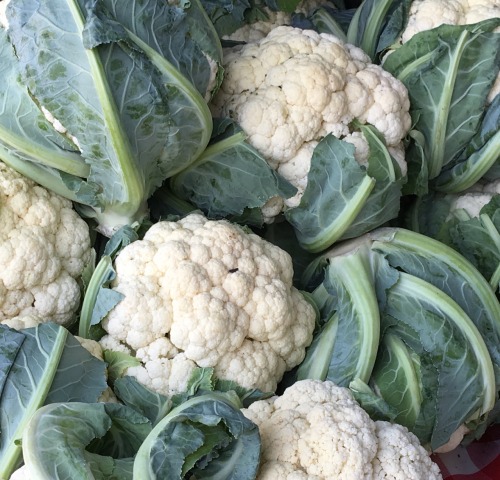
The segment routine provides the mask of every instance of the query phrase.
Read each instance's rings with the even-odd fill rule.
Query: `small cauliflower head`
[[[53,322],[65,325],[72,321],[80,303],[80,289],[78,281],[86,264],[90,261],[91,249],[89,229],[87,225],[72,208],[71,202],[29,180],[0,161],[0,266],[0,322],[11,322],[11,325],[30,325],[43,322]]]
[[[210,221],[200,214],[193,213],[176,222],[163,221],[152,226],[142,240],[134,242],[123,249],[115,260],[116,276],[111,287],[125,296],[103,321],[102,325],[108,334],[102,341],[104,348],[121,351],[137,356],[142,366],[129,368],[127,374],[136,376],[140,382],[164,395],[183,390],[192,371],[197,367],[213,367],[217,378],[232,380],[244,387],[274,391],[284,372],[299,364],[305,356],[305,348],[311,343],[315,320],[314,309],[292,284],[293,270],[290,256],[278,247],[226,220]]]
[[[500,194],[500,181],[496,181],[488,182],[487,183],[479,182],[463,192],[456,194],[449,194],[445,196],[450,202],[450,213],[447,220],[455,216],[458,218],[463,218],[461,211],[464,212],[471,218],[479,218],[481,209],[491,201],[493,197]]]
[[[257,480],[324,480],[335,479],[350,480],[375,479],[435,480],[441,478],[438,469],[416,437],[403,427],[385,422],[374,422],[355,400],[349,389],[337,386],[332,381],[300,380],[288,388],[282,395],[255,402],[241,412],[259,427],[262,444],[262,458]]]
[[[356,160],[365,164],[369,155],[369,148],[362,134],[353,130],[350,125],[353,120],[374,125],[382,134],[389,148],[398,148],[411,126],[408,94],[404,85],[381,67],[371,63],[370,59],[361,49],[344,43],[334,35],[280,25],[260,41],[225,49],[223,62],[226,76],[211,106],[214,116],[233,118],[248,135],[248,140],[266,159],[269,164],[298,189],[297,195],[284,201],[287,207],[294,207],[298,205],[306,185],[312,154],[317,143],[328,133],[355,144]]]
[[[376,421],[375,424],[378,446],[376,455],[372,462],[373,468],[373,478],[383,480],[437,480],[442,478],[438,465],[433,462],[429,454],[422,446],[417,437],[404,426],[383,421]]]

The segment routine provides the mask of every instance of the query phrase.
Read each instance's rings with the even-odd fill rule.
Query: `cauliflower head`
[[[441,478],[437,465],[432,462],[428,453],[419,443],[418,439],[404,427],[386,422],[374,422],[355,400],[349,389],[340,387],[329,381],[309,380],[300,380],[286,389],[283,395],[255,402],[241,412],[259,426],[262,444],[262,457],[258,480],[325,480],[335,478],[346,480],[377,479],[433,480]]]
[[[305,348],[311,343],[315,320],[315,310],[292,284],[293,270],[290,256],[278,247],[226,220],[211,221],[196,212],[176,222],[163,221],[152,226],[142,240],[131,243],[121,251],[115,260],[116,275],[111,287],[125,296],[103,321],[102,325],[108,334],[101,342],[104,348],[126,352],[136,356],[141,362],[141,366],[130,368],[127,373],[135,376],[144,384],[161,393],[168,394],[182,390],[195,367],[213,367],[217,378],[232,380],[244,387],[274,391],[284,372],[299,364],[305,356]]]
[[[408,94],[404,85],[381,67],[374,64],[361,49],[344,43],[334,35],[280,25],[258,42],[235,46],[225,50],[224,59],[225,78],[211,105],[214,116],[229,117],[235,120],[248,135],[248,141],[265,157],[269,164],[298,189],[297,195],[284,201],[287,207],[294,207],[298,205],[306,185],[312,154],[317,143],[325,136],[330,133],[355,145],[357,161],[366,163],[369,153],[367,142],[361,134],[349,127],[353,120],[374,125],[383,135],[388,147],[398,148],[411,126]]]
[[[460,216],[460,211],[464,211],[471,218],[479,218],[481,209],[492,200],[493,196],[500,195],[500,181],[485,182],[478,182],[465,191],[458,194],[449,194],[445,196],[450,202],[450,213],[447,220],[455,216]]]
[[[40,186],[0,162],[0,263],[3,267],[0,271],[0,322],[13,321],[12,325],[30,325],[49,321],[61,324],[67,324],[71,322],[80,304],[80,288],[78,280],[91,257],[91,244],[88,226],[73,209],[71,202]]]

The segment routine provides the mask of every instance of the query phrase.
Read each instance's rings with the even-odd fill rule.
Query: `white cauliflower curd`
[[[244,387],[274,391],[284,372],[299,364],[305,356],[305,348],[311,343],[315,320],[315,310],[292,284],[293,272],[291,258],[287,253],[256,235],[224,220],[210,221],[200,214],[191,214],[176,222],[163,221],[152,226],[142,240],[133,242],[122,250],[115,260],[116,277],[111,287],[125,296],[103,321],[102,325],[108,334],[101,341],[103,348],[131,353],[141,361],[141,366],[128,368],[127,374],[135,376],[143,384],[163,394],[184,390],[194,367],[213,367],[217,378],[232,380]]]
[[[373,421],[355,400],[349,389],[340,387],[329,381],[301,380],[289,387],[282,395],[255,402],[241,412],[259,426],[262,444],[262,458],[257,480],[437,480],[442,478],[438,467],[431,459],[428,452],[421,446],[416,436],[400,425],[382,421]]]
[[[68,324],[73,320],[80,303],[80,288],[78,280],[91,255],[91,249],[89,229],[87,225],[72,208],[71,202],[40,186],[0,162],[0,321],[18,329],[29,327],[41,322],[53,322],[61,324]]]
[[[215,116],[229,116],[238,123],[248,136],[248,142],[259,151],[273,168],[298,189],[297,195],[284,201],[287,207],[297,207],[306,185],[312,153],[318,142],[329,133],[354,144],[356,148],[356,159],[361,163],[366,163],[369,155],[368,145],[362,134],[352,129],[351,122],[356,119],[363,124],[372,124],[381,132],[389,149],[393,149],[404,176],[406,164],[399,154],[402,140],[410,129],[409,100],[405,86],[379,66],[371,63],[370,59],[361,49],[344,43],[334,35],[280,25],[260,41],[225,49],[224,60],[225,78],[211,108]]]

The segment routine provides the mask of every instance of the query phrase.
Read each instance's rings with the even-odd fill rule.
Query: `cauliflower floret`
[[[485,183],[478,182],[460,194],[449,194],[444,197],[450,202],[450,212],[447,220],[458,214],[459,216],[461,211],[465,211],[469,217],[476,218],[480,216],[481,209],[490,202],[495,195],[500,195],[500,182],[496,181]]]
[[[372,462],[375,479],[396,480],[403,478],[406,480],[432,480],[441,478],[439,467],[431,459],[428,452],[423,448],[416,436],[403,426],[383,421],[376,421],[375,423],[378,446],[377,453]]]
[[[2,321],[2,325],[3,324],[13,329],[18,330],[22,330],[27,328],[31,328],[35,327],[41,323],[43,323],[43,319],[39,317],[31,315],[26,316],[18,316]]]
[[[351,130],[350,125],[353,120],[374,125],[383,135],[388,147],[402,152],[402,141],[411,126],[408,94],[404,85],[379,66],[371,63],[370,59],[361,49],[343,42],[335,36],[286,26],[275,28],[261,41],[226,49],[224,57],[225,78],[211,106],[214,116],[229,116],[241,126],[248,136],[248,140],[266,159],[268,164],[298,189],[297,195],[284,201],[285,206],[291,208],[298,205],[307,184],[307,177],[314,148],[323,137],[330,133],[355,145],[357,160],[365,164],[368,157],[368,145],[362,134]]]
[[[350,389],[339,387],[329,381],[301,380],[289,387],[282,395],[255,402],[242,412],[259,427],[262,444],[262,459],[257,480],[324,480],[336,478],[357,480],[364,479],[375,479],[436,480],[441,479],[438,467],[431,460],[429,454],[419,443],[418,439],[405,428],[385,422],[374,422],[355,400]]]
[[[14,471],[10,477],[10,480],[31,480],[33,477],[29,471],[27,466],[23,464],[23,466]],[[0,2],[0,6],[1,4],[3,2]]]
[[[80,302],[80,288],[78,280],[85,266],[91,259],[91,247],[89,229],[87,225],[72,208],[71,202],[36,184],[0,162],[0,263],[2,267],[0,274],[0,323],[16,317],[28,317],[37,318],[42,322],[52,321],[61,324],[67,324],[72,321]]]
[[[177,222],[160,222],[151,227],[142,240],[134,242],[123,249],[115,260],[116,277],[111,285],[113,289],[123,294],[124,298],[108,315],[102,324],[108,335],[100,342],[113,350],[128,351],[141,361],[141,366],[129,368],[127,373],[135,375],[140,381],[161,393],[170,394],[182,390],[194,367],[212,367],[219,378],[235,381],[245,387],[274,391],[285,370],[292,368],[301,362],[311,341],[315,320],[314,310],[292,283],[293,273],[291,257],[283,250],[227,221],[209,221],[201,214],[191,214]]]

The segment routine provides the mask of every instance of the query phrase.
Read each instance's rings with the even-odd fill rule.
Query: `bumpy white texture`
[[[124,299],[111,311],[102,324],[108,335],[104,341],[109,349],[127,351],[135,355],[143,364],[127,371],[155,390],[166,394],[181,390],[195,366],[213,367],[217,377],[235,381],[245,387],[274,391],[285,370],[289,370],[301,362],[311,341],[315,320],[314,310],[292,283],[293,271],[290,256],[281,249],[227,221],[209,221],[201,214],[191,214],[176,222],[159,222],[148,231],[143,240],[134,242],[122,250],[115,260],[116,277],[111,287],[124,295]]]
[[[421,445],[417,437],[406,428],[400,425],[382,421],[376,421],[375,424],[378,443],[378,447],[376,455],[372,462],[374,479],[397,480],[403,479],[408,480],[436,480],[442,478],[438,465],[434,463],[428,453]]]
[[[438,468],[431,460],[425,449],[419,444],[418,439],[405,428],[385,422],[374,422],[354,399],[349,389],[340,387],[328,381],[302,380],[289,387],[281,396],[255,402],[241,412],[259,426],[262,443],[262,460],[257,480],[327,480],[337,478],[345,480],[375,479],[436,480],[441,478]]]
[[[226,49],[224,57],[225,78],[211,106],[214,116],[229,116],[239,123],[248,136],[248,140],[280,174],[298,188],[298,194],[285,202],[289,208],[298,204],[306,186],[312,152],[316,143],[329,133],[356,144],[356,157],[361,163],[367,159],[367,146],[365,138],[354,136],[349,124],[354,120],[374,125],[382,134],[389,148],[399,146],[411,126],[408,94],[404,85],[379,66],[372,64],[369,58],[361,49],[344,43],[335,36],[281,25],[274,29],[261,41]]]
[[[40,322],[52,322],[63,324],[72,321],[80,301],[80,288],[77,280],[90,259],[91,251],[89,229],[87,225],[72,208],[71,202],[36,184],[0,162],[0,266],[0,323],[16,317],[29,317],[28,321],[38,318]]]
[[[419,32],[426,31],[437,27],[443,24],[456,25],[465,25],[477,23],[492,18],[500,18],[500,0],[413,0],[410,8],[407,25],[401,36],[402,43],[406,42]],[[488,95],[489,104],[497,94],[500,93],[500,73],[496,79],[494,84]],[[494,30],[500,33],[500,27]]]
[[[495,195],[500,195],[500,181],[493,181],[491,182],[479,182],[460,194],[450,194],[445,197],[450,201],[450,213],[449,218],[460,214],[461,210],[465,211],[470,217],[475,218],[479,217],[481,209],[490,202]]]

